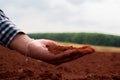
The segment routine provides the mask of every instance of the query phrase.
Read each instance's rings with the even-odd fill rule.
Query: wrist
[[[26,53],[26,46],[29,45],[27,44],[33,40],[34,39],[32,39],[25,34],[24,34],[18,33],[20,34],[17,34],[11,42],[9,46],[10,46],[10,48],[19,52],[23,54],[24,56]]]

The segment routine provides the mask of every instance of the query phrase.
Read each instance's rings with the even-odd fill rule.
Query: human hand
[[[75,59],[79,58],[83,56],[94,52],[94,49],[89,46],[85,46],[78,49],[75,49],[67,50],[59,54],[56,54],[56,55],[49,51],[47,47],[48,46],[59,46],[61,45],[56,42],[51,40],[42,39],[38,39],[40,40],[35,40],[31,42],[28,46],[28,48],[27,55],[32,57],[46,62],[49,63],[56,65],[58,65],[66,62],[71,61]]]

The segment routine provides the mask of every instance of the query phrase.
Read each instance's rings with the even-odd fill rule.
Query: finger
[[[77,59],[81,57],[81,55],[73,55],[75,56],[64,58],[65,59],[56,60],[52,62],[51,63],[55,65],[59,65],[63,63],[71,61]]]
[[[80,49],[88,49],[92,51],[92,52],[96,52],[95,51],[91,46],[82,46],[84,47],[80,47]]]
[[[81,51],[77,49],[72,50],[66,51],[65,52],[58,55],[57,55],[56,59],[51,63],[58,64],[56,65],[63,63],[74,60],[75,59],[79,58],[83,56],[91,53],[91,52],[87,50],[83,50]]]
[[[66,57],[66,58],[61,59],[57,60],[59,59],[53,61],[53,62],[50,63],[56,65],[60,65],[60,64],[72,61],[86,55],[88,54],[81,54],[83,55],[75,54],[77,55],[72,55],[71,57],[71,55]]]
[[[57,60],[61,59],[65,59],[72,56],[76,55],[79,51],[73,50],[69,50],[65,51],[56,55],[56,59],[59,59]]]
[[[84,50],[86,51],[84,52],[94,53],[96,51],[94,49],[90,47],[86,47]]]
[[[55,58],[59,59],[63,59],[75,56],[76,55],[82,56],[87,54],[91,54],[93,51],[91,49],[87,48],[88,49],[75,49],[64,51],[64,52],[57,55],[56,54],[57,57]]]

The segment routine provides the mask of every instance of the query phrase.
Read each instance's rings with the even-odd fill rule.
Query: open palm
[[[27,52],[29,56],[31,56],[32,57],[46,62],[49,63],[56,65],[60,65],[59,64],[67,62],[78,58],[83,56],[94,52],[94,49],[88,46],[85,46],[80,49],[76,49],[78,50],[74,49],[67,51],[65,51],[61,53],[56,55],[50,52],[46,46],[48,45],[51,46],[57,46],[61,45],[56,42],[51,40],[42,39],[38,39],[40,40],[35,40],[30,43],[28,47],[28,52]]]

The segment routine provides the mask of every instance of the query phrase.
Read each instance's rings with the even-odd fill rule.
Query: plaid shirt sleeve
[[[10,42],[12,41],[15,36],[19,33],[25,33],[23,32],[19,29],[16,27],[16,25],[11,22],[7,16],[6,18],[6,16],[2,10],[0,10],[0,44],[6,47],[9,47]]]

